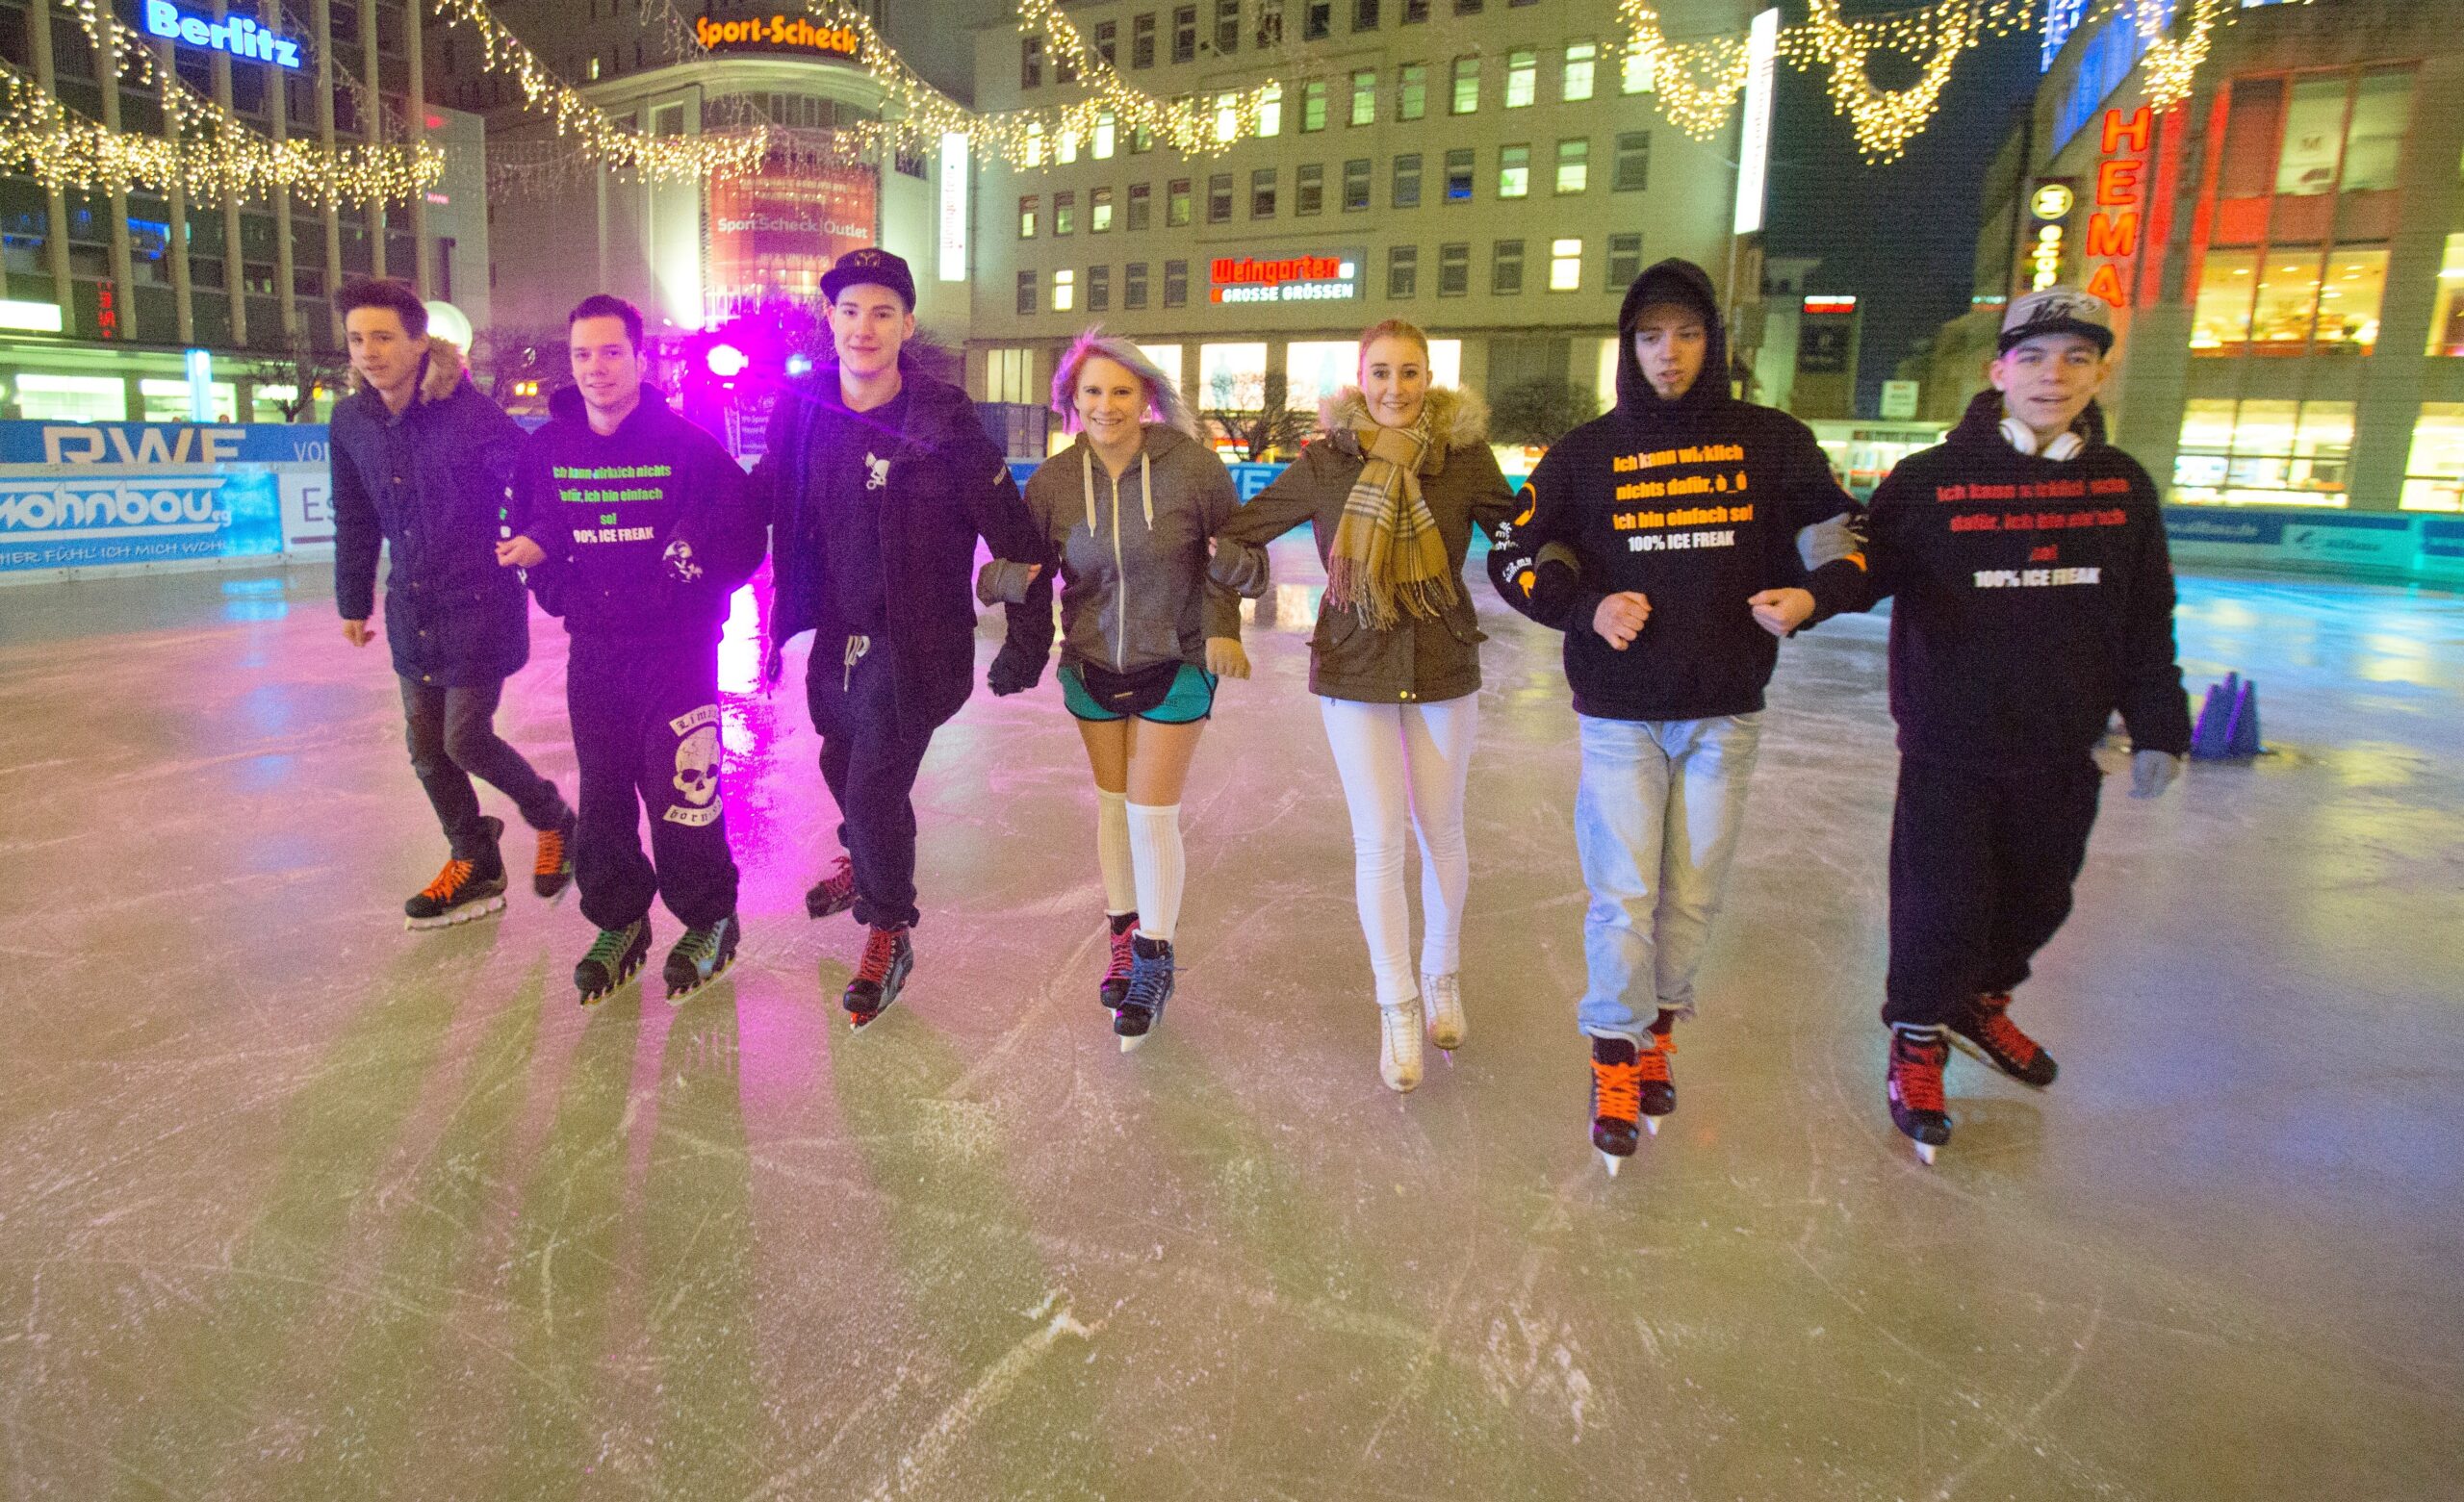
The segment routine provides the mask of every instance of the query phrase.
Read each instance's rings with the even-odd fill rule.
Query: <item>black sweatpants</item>
[[[655,646],[576,637],[568,660],[568,704],[580,776],[579,819],[573,858],[582,912],[597,928],[613,930],[647,915],[654,894],[688,927],[706,927],[735,911],[739,875],[729,849],[719,793],[722,735],[714,645],[700,642]],[[652,856],[646,859],[638,837],[641,813],[650,817]]]
[[[457,859],[478,861],[488,853],[488,838],[472,776],[485,780],[513,800],[526,825],[540,831],[559,827],[567,808],[553,784],[536,773],[517,751],[495,734],[493,723],[501,695],[502,681],[470,686],[435,686],[399,676],[410,760]]]
[[[2079,760],[1982,769],[1903,757],[1898,777],[1889,863],[1889,955],[1884,1021],[1888,1024],[1947,1025],[1977,996],[2011,991],[2029,976],[2031,959],[2066,919],[2097,808],[2102,774],[2084,755]]]
[[[919,921],[914,878],[916,822],[911,796],[933,731],[910,734],[901,730],[895,693],[895,674],[886,643],[877,640],[850,664],[850,638],[826,629],[817,633],[807,675],[808,706],[822,742],[819,767],[842,815],[837,836],[851,859],[857,890],[856,920],[878,928],[911,927]]]

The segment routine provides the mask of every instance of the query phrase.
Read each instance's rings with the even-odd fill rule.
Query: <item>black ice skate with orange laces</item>
[[[2008,991],[1979,996],[1966,1013],[1949,1023],[1955,1045],[2023,1083],[2041,1089],[2053,1082],[2059,1071],[2055,1059],[2007,1016],[2012,998]]]
[[[415,930],[442,929],[502,911],[506,879],[498,844],[503,823],[491,815],[482,820],[486,832],[486,847],[475,858],[449,858],[436,878],[403,904],[407,929]]]
[[[907,927],[887,928],[870,927],[866,943],[855,974],[841,999],[852,1028],[860,1030],[869,1025],[895,1002],[915,959],[910,930]]]

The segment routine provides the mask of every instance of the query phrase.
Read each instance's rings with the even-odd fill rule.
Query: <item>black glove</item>
[[[1016,643],[1005,643],[988,668],[987,682],[994,696],[1005,697],[1034,688],[1039,682],[1045,664],[1045,656]]]

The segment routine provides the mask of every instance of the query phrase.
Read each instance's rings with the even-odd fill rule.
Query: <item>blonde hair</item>
[[[1089,329],[1073,342],[1061,357],[1051,390],[1051,407],[1065,419],[1065,431],[1075,432],[1081,427],[1074,404],[1074,389],[1086,363],[1093,358],[1105,358],[1126,369],[1141,381],[1146,394],[1146,418],[1195,437],[1194,420],[1175,382],[1128,339],[1104,334],[1099,325]]]
[[[1417,344],[1423,351],[1424,360],[1432,353],[1430,341],[1423,330],[1408,321],[1399,318],[1387,318],[1370,326],[1361,333],[1358,340],[1359,348],[1364,354],[1370,344],[1382,338],[1400,338]]]

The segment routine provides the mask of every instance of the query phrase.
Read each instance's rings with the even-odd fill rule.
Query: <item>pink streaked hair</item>
[[[1074,405],[1074,389],[1086,362],[1098,357],[1113,361],[1130,371],[1143,384],[1147,396],[1146,419],[1196,437],[1195,421],[1176,384],[1128,339],[1105,334],[1098,325],[1080,335],[1061,357],[1051,390],[1051,408],[1065,419],[1066,431],[1075,432],[1080,427]]]

